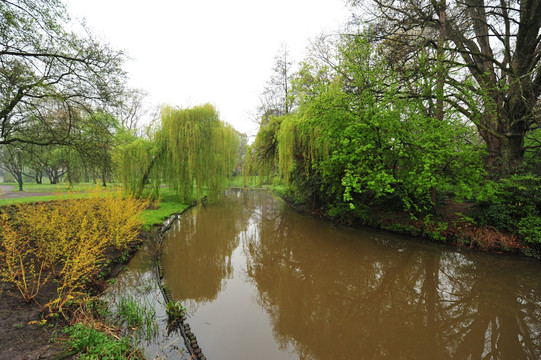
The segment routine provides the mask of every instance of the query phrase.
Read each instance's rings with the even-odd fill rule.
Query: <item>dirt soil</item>
[[[56,330],[67,323],[58,321],[42,326],[29,322],[42,320],[41,306],[56,297],[56,287],[51,281],[41,289],[36,301],[29,303],[24,302],[20,294],[11,284],[1,283],[0,294],[0,359],[18,360],[23,359],[53,359],[67,351],[67,346],[61,341],[62,333]]]

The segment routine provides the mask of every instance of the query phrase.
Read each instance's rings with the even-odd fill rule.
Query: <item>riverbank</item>
[[[538,251],[524,245],[516,234],[498,231],[495,227],[476,225],[468,215],[471,210],[470,205],[451,202],[437,208],[432,216],[421,219],[413,219],[409,213],[397,211],[391,211],[387,209],[375,208],[364,216],[343,218],[330,216],[324,212],[307,208],[304,204],[298,204],[290,197],[280,191],[272,191],[297,210],[315,216],[322,217],[338,224],[353,226],[365,226],[410,236],[419,237],[431,241],[449,244],[462,248],[467,248],[499,253],[521,254],[527,256],[539,258]]]
[[[68,337],[61,332],[75,320],[70,312],[74,307],[66,306],[66,314],[52,313],[45,309],[45,304],[49,303],[58,296],[57,289],[58,281],[49,281],[40,287],[38,295],[32,300],[28,302],[23,301],[20,293],[13,284],[4,281],[0,283],[0,340],[0,359],[69,359],[74,357],[67,342]],[[90,298],[100,295],[122,270],[141,245],[149,241],[150,234],[149,230],[154,226],[160,224],[172,214],[184,211],[188,206],[166,196],[164,200],[159,204],[144,211],[142,215],[145,230],[140,231],[136,240],[124,251],[119,251],[111,247],[106,250],[105,257],[102,262],[104,265],[100,270],[97,276],[90,278],[85,290]],[[46,277],[49,273],[43,272],[41,276]]]
[[[52,281],[45,284],[40,289],[39,293],[34,300],[28,303],[22,300],[20,294],[12,284],[2,281],[0,285],[0,340],[0,359],[12,360],[27,359],[70,359],[74,358],[67,343],[68,337],[61,332],[70,324],[70,319],[59,314],[49,317],[43,306],[57,297],[57,283]],[[129,260],[135,253],[139,245],[149,240],[149,232],[141,231],[138,236],[138,240],[130,248],[123,252],[111,248],[106,251],[105,266],[101,269],[100,273],[108,275],[91,279],[87,289],[89,296],[97,296],[107,289],[109,279],[115,278],[124,268]]]

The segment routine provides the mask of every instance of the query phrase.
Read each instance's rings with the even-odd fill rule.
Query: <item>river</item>
[[[336,226],[328,221],[299,213],[268,192],[245,190],[229,190],[224,201],[196,206],[183,214],[164,238],[162,259],[165,281],[174,299],[183,303],[188,309],[188,321],[207,359],[513,359],[538,359],[541,355],[541,264],[537,261],[521,257],[482,253],[466,249],[460,249],[381,231]]]

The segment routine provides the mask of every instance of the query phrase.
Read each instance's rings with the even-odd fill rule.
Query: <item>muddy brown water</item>
[[[520,257],[480,253],[369,229],[353,229],[340,226],[296,212],[281,200],[266,192],[239,190],[229,190],[224,201],[192,208],[177,221],[165,237],[162,261],[165,279],[173,297],[188,308],[189,322],[207,359],[537,359],[541,357],[541,266],[539,262]]]

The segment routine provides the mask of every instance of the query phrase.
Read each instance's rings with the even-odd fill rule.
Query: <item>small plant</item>
[[[171,324],[181,321],[186,312],[186,308],[182,306],[179,302],[177,302],[171,301],[167,303],[166,308],[166,312],[168,316],[169,322]]]
[[[155,310],[150,305],[144,304],[139,304],[137,300],[134,297],[122,295],[118,301],[117,312],[121,322],[126,325],[131,329],[142,333],[149,339],[157,333],[157,326],[154,320],[155,318]]]

